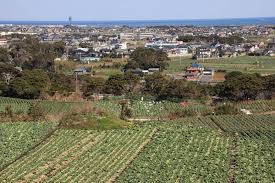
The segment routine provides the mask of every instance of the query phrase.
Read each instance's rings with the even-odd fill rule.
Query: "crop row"
[[[143,101],[133,100],[129,102],[129,106],[132,112],[133,117],[137,118],[138,116],[139,118],[146,117],[163,117],[169,115],[169,114],[180,110],[189,111],[197,114],[202,113],[209,111],[208,107],[203,105],[199,105],[182,107],[179,103],[164,101]],[[97,101],[93,102],[93,106],[96,107],[101,108],[107,111],[107,112],[116,116],[119,116],[121,109],[117,100],[104,100],[100,101]]]
[[[229,138],[223,137],[215,133],[199,128],[193,129],[188,127],[188,130],[161,130],[158,135],[154,137],[144,150],[134,161],[124,173],[119,177],[118,182],[226,182],[229,168],[228,146],[230,142]]]
[[[17,158],[22,154],[26,152],[32,147],[41,141],[41,139],[47,135],[50,129],[52,129],[55,125],[54,123],[40,122],[17,122],[15,123],[0,123],[0,135],[1,139],[0,144],[0,169],[4,167],[6,165],[13,161]]]
[[[246,139],[240,139],[237,144],[237,148],[236,150],[237,154],[236,158],[235,177],[236,182],[261,182],[266,183],[275,182],[275,167],[274,163],[275,153],[275,146],[274,142],[264,140]]]
[[[275,101],[273,100],[259,100],[255,101],[243,102],[237,103],[237,106],[241,109],[245,109],[249,110],[254,113],[257,112],[274,111],[275,109]]]
[[[6,107],[10,105],[14,113],[15,112],[27,113],[32,103],[36,103],[40,109],[41,108],[44,112],[44,113],[49,114],[64,112],[70,112],[72,111],[83,104],[84,103],[76,102],[67,102],[47,101],[42,101],[28,100],[16,99],[12,98],[0,97],[0,112],[4,112]]]
[[[13,164],[0,173],[0,182],[14,182],[18,181],[31,182],[105,182],[112,179],[115,179],[118,172],[123,170],[127,163],[136,156],[137,152],[141,150],[142,144],[153,134],[153,130],[147,128],[139,129],[133,129],[127,130],[113,130],[100,132],[85,130],[60,130],[45,143],[40,146],[32,153]]]
[[[271,139],[275,140],[275,115],[259,115],[245,116],[247,115],[239,116],[226,115],[224,116],[217,116],[211,117],[211,118],[215,124],[219,126],[224,132],[231,134],[235,134],[240,135],[244,137],[251,138],[251,137],[260,139],[265,138]]]
[[[275,140],[275,115],[222,115],[218,116],[195,117],[184,118],[176,120],[174,121],[178,123],[171,123],[178,126],[181,124],[189,125],[198,127],[198,126],[209,129],[218,130],[228,135],[238,135],[245,138],[251,138],[262,139],[262,138]]]

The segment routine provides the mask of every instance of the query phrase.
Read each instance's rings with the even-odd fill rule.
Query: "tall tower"
[[[69,16],[69,25],[72,26],[72,18],[73,17]]]

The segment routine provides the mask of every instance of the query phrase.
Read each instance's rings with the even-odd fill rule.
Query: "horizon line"
[[[107,22],[132,21],[192,21],[209,20],[226,20],[243,19],[260,19],[271,18],[275,18],[275,16],[270,16],[266,17],[238,17],[232,18],[228,17],[220,18],[199,18],[181,19],[118,19],[112,20],[108,19],[104,20],[72,20],[72,22],[82,22],[86,21],[97,22]],[[68,21],[68,19],[63,19],[65,20],[0,20],[0,22],[37,22],[49,22],[47,21],[56,22],[61,22]]]

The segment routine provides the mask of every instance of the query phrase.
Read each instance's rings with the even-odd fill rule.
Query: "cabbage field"
[[[163,130],[156,136],[152,140],[144,150],[118,179],[118,182],[187,182],[226,182],[229,169],[229,160],[228,149],[230,142],[230,138],[220,136],[219,134],[202,129],[198,129],[186,128],[188,129],[172,130]]]
[[[33,123],[20,122],[12,124],[4,123],[1,129],[11,136],[5,135],[6,139],[2,146],[1,150],[10,146],[13,151],[2,152],[2,161],[10,162],[16,159],[16,161],[0,170],[0,182],[166,182],[268,182],[275,182],[274,170],[275,146],[275,115],[232,116],[226,115],[224,116],[192,117],[174,121],[152,122],[140,123],[126,129],[97,131],[93,130],[81,130],[59,129],[33,149],[29,143],[33,140],[37,143],[46,132],[42,126],[33,127]],[[32,149],[18,160],[15,155],[11,160],[9,154],[13,155],[21,149],[27,149]]]
[[[0,173],[0,182],[15,182],[19,181],[24,182],[104,182],[113,180],[131,161],[143,147],[155,132],[155,130],[150,128],[136,128],[128,130],[115,130],[96,132],[98,131],[80,130],[61,130],[57,132],[45,142],[36,148],[36,150],[12,164],[1,172]]]
[[[34,103],[38,104],[39,108],[43,109],[44,113],[49,114],[54,114],[62,112],[70,112],[79,107],[84,103],[80,102],[67,102],[47,101],[29,100],[17,99],[4,97],[0,97],[0,112],[4,112],[6,107],[10,105],[14,113],[27,113],[32,103]]]
[[[195,114],[206,113],[204,112],[209,112],[209,106],[201,105],[192,105],[184,107],[180,106],[180,104],[175,102],[163,101],[153,101],[155,100],[150,101],[134,100],[130,100],[129,102],[129,106],[132,112],[132,117],[135,118],[156,118],[165,117],[171,113],[176,112],[174,111],[182,110],[194,112]],[[99,101],[95,101],[91,104],[95,107],[101,108],[108,112],[109,113],[119,117],[121,109],[119,105],[119,101],[117,100],[103,100]]]
[[[238,107],[242,109],[252,110],[250,111],[254,112],[262,112],[271,111],[275,111],[275,100],[257,100],[255,101],[241,102],[237,104]]]
[[[0,123],[0,138],[1,136],[0,145],[0,169],[1,169],[8,164],[12,162],[17,158],[28,151],[31,148],[40,142],[56,125],[55,123],[41,122],[18,122],[14,123]]]
[[[182,106],[176,102],[165,101],[143,100],[129,100],[129,106],[132,111],[132,118],[150,118],[154,119],[158,118],[165,117],[174,112],[183,110],[188,112],[189,111],[193,113],[198,115],[209,114],[213,111],[213,107],[198,103],[199,104],[195,104],[191,103],[186,106]],[[29,108],[31,103],[37,102],[39,106],[43,109],[45,113],[49,114],[53,114],[63,112],[71,112],[83,105],[83,102],[69,102],[47,101],[42,101],[28,100],[0,97],[0,112],[4,112],[6,107],[11,105],[13,112],[21,112],[26,113]],[[233,104],[239,109],[245,109],[249,110],[253,113],[259,113],[271,111],[275,111],[275,100],[258,100],[256,101],[241,102]],[[95,101],[91,102],[92,107],[99,108],[104,110],[111,115],[118,117],[120,115],[121,109],[118,99],[108,99],[106,100]]]
[[[249,115],[215,115],[180,118],[175,120],[143,122],[133,124],[124,129],[98,130],[87,129],[83,130],[66,128],[50,122],[10,122],[0,123],[0,182],[88,182],[109,182],[134,182],[164,182],[219,182],[240,183],[247,182],[256,183],[261,182],[268,183],[275,182],[275,114],[259,114]],[[135,101],[130,101],[129,105],[133,110],[134,118],[152,117],[153,120],[182,108],[178,103],[163,101]],[[40,107],[49,113],[56,113],[64,111],[72,111],[83,103],[40,101]],[[12,105],[13,111],[27,110],[33,101],[1,98],[0,111],[5,111],[5,105]],[[93,107],[106,109],[110,115],[119,116],[120,112],[120,107],[117,100],[104,100],[92,102]],[[272,110],[273,101],[257,101],[237,104],[255,111],[268,111]],[[209,110],[208,106],[200,105],[182,107],[187,110],[200,112]],[[270,107],[261,110],[261,105]]]

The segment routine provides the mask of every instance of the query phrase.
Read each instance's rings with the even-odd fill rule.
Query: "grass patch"
[[[234,71],[239,71],[249,73],[271,74],[275,74],[275,58],[273,57],[261,56],[257,57],[247,56],[238,56],[240,57],[226,58],[219,58],[200,60],[196,61],[205,67],[213,68],[216,70],[226,70],[227,72]],[[195,61],[191,60],[193,59],[188,58],[184,58],[180,59],[178,58],[174,58],[169,61],[168,60],[169,66],[166,72],[171,74],[174,73],[183,73],[186,67],[191,65],[190,64]]]
[[[125,121],[115,118],[107,116],[105,117],[96,116],[92,114],[73,114],[64,118],[61,123],[61,128],[83,129],[101,130],[120,129],[127,128],[131,126],[131,123],[126,121]]]

